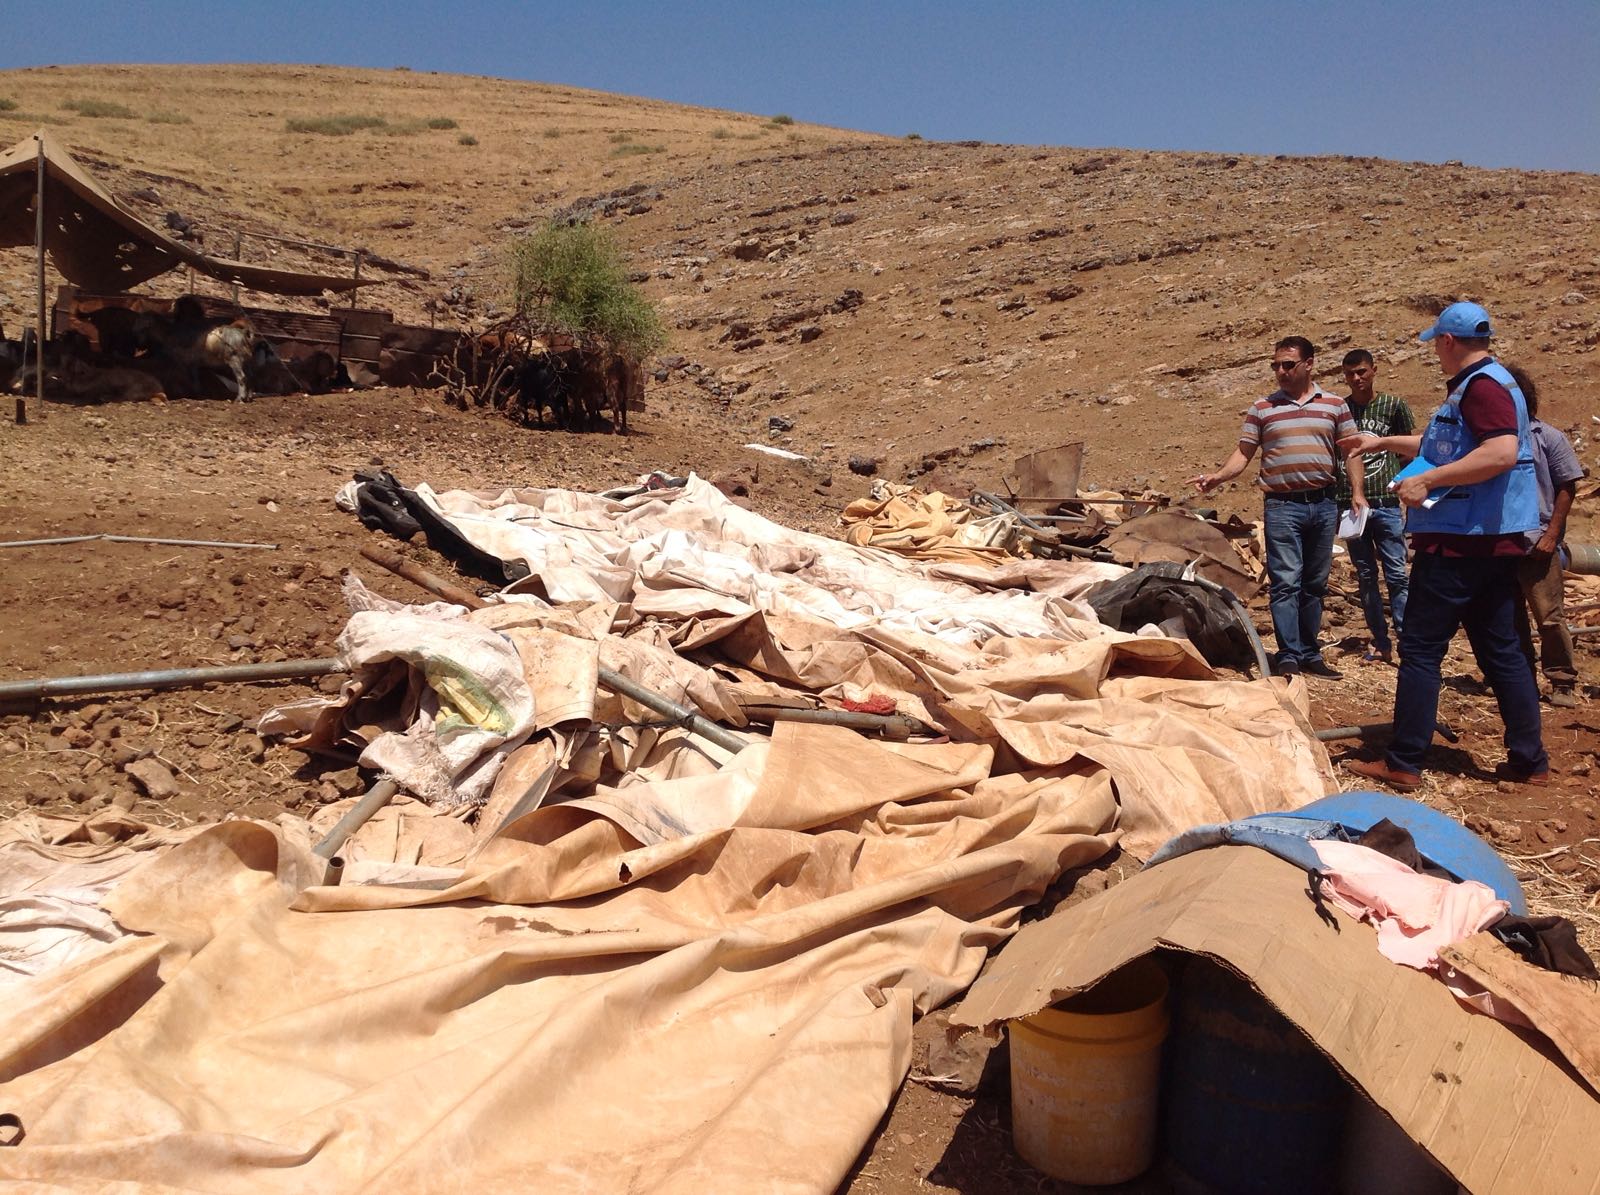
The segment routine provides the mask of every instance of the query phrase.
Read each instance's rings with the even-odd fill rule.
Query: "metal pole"
[[[1316,731],[1314,736],[1321,741],[1328,742],[1356,738],[1365,738],[1371,735],[1392,733],[1393,727],[1392,721],[1332,728]],[[1442,723],[1436,723],[1435,731],[1442,738],[1451,743],[1459,743],[1459,735],[1450,727]]]
[[[103,537],[96,535],[82,535],[45,539],[11,541],[0,543],[0,547],[24,547],[67,544],[95,541]]]
[[[46,174],[43,135],[41,131],[36,134],[37,150],[36,181],[36,216],[35,225],[36,241],[37,297],[35,352],[36,380],[36,398],[42,413],[45,391],[45,372],[43,353],[46,335],[45,296],[46,279],[45,254],[45,198]],[[23,425],[27,423],[26,400],[20,393],[16,401],[16,422]]]
[[[687,707],[647,688],[611,669],[601,666],[596,670],[599,682],[613,691],[629,698],[688,730],[733,753],[737,753],[751,745],[750,740],[708,719]]]
[[[377,781],[363,796],[313,848],[313,853],[325,859],[332,859],[347,840],[379,811],[390,802],[400,789],[396,781],[389,779]]]
[[[277,550],[280,545],[265,543],[177,539],[154,537],[130,536],[103,533],[98,534],[0,542],[0,548],[57,545],[98,541],[153,544],[167,546]]]
[[[245,664],[199,668],[175,669],[0,682],[0,701],[140,690],[155,690],[204,686],[209,683],[258,681],[311,678],[347,671],[339,659],[323,658]]]
[[[880,734],[885,738],[895,741],[904,741],[913,734],[938,735],[939,731],[929,727],[916,718],[901,714],[877,714],[821,708],[761,706],[746,706],[743,711],[747,718],[754,722],[771,723],[783,721],[840,726],[855,730]]]
[[[1269,656],[1255,628],[1247,607],[1237,594],[1225,586],[1197,575],[1189,578],[1173,578],[1196,585],[1217,595],[1229,605],[1252,647],[1262,677],[1272,676]]]
[[[357,301],[363,255],[359,249],[355,254],[354,261],[353,280],[357,285],[352,287],[351,291],[350,310],[355,310]]]
[[[241,260],[242,246],[242,234],[236,232],[233,259],[236,263]],[[231,292],[233,305],[238,309],[239,303],[239,285],[237,281],[232,284]]]

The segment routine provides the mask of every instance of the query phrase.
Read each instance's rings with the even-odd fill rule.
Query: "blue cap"
[[[1489,315],[1485,308],[1475,303],[1462,301],[1450,305],[1441,312],[1433,326],[1420,333],[1419,341],[1427,342],[1442,334],[1447,334],[1457,337],[1487,337],[1493,335]]]

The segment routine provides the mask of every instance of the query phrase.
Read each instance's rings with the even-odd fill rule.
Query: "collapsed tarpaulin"
[[[562,491],[416,494],[476,548],[530,570],[500,602],[471,612],[444,602],[402,607],[349,583],[353,616],[339,647],[354,671],[339,696],[288,706],[271,716],[306,742],[358,746],[366,763],[460,811],[481,800],[476,828],[424,837],[403,863],[349,856],[368,883],[305,887],[305,835],[245,821],[209,828],[122,880],[100,903],[127,936],[29,981],[0,1024],[0,1111],[20,1120],[26,1139],[0,1154],[0,1180],[221,1190],[833,1190],[847,1173],[910,1067],[912,1019],[958,994],[1051,881],[1123,844],[1141,854],[1184,827],[1300,803],[1326,790],[1328,761],[1308,730],[1298,683],[1219,681],[1186,641],[1126,635],[1101,626],[1074,598],[1086,576],[1064,561],[1029,564],[1026,589],[975,587],[886,553],[799,534],[738,509],[693,477],[680,486],[616,500]],[[737,727],[748,704],[869,702],[909,713],[948,733],[941,741],[882,743],[838,727],[783,723],[732,755],[598,687],[602,665]]]
[[[1004,770],[1068,770],[1090,763],[1111,770],[1131,851],[1144,855],[1187,826],[1298,804],[1326,792],[1331,781],[1325,752],[1309,733],[1300,686],[1218,680],[1186,640],[1128,635],[1105,627],[1078,601],[1061,595],[1105,577],[1106,565],[1033,561],[1009,580],[1027,588],[978,587],[956,579],[966,566],[918,564],[890,553],[793,531],[731,504],[718,490],[691,476],[682,485],[618,500],[560,490],[507,491],[497,495],[414,490],[477,549],[530,570],[496,605],[469,613],[439,603],[440,645],[427,645],[427,622],[407,622],[418,657],[445,655],[444,630],[451,620],[494,631],[519,654],[538,729],[552,735],[517,747],[522,724],[475,767],[473,791],[440,796],[430,772],[425,790],[408,782],[419,773],[381,744],[428,737],[414,701],[425,685],[368,672],[366,658],[347,660],[360,674],[344,694],[283,706],[262,722],[263,731],[293,735],[296,745],[356,751],[407,787],[444,802],[493,800],[533,783],[607,785],[622,794],[638,767],[685,766],[689,756],[640,724],[654,718],[595,687],[600,664],[730,726],[745,725],[745,706],[879,703],[961,740],[1003,750]],[[660,811],[632,811],[637,826],[653,824]]]
[[[149,1189],[578,1191],[832,1190],[845,1175],[909,1068],[911,1019],[962,990],[1026,904],[1062,869],[1094,861],[1114,842],[1115,803],[1106,773],[989,777],[993,752],[978,744],[878,745],[837,727],[788,727],[691,791],[658,782],[658,800],[701,829],[646,845],[597,814],[554,804],[510,827],[441,888],[312,888],[291,899],[278,884],[281,832],[248,822],[210,828],[125,881],[106,902],[120,924],[143,934],[37,982],[7,1013],[0,1045],[0,1109],[22,1120],[23,1144],[0,1152],[0,1179],[71,1187],[125,1182]],[[160,990],[144,994],[152,959],[160,960]]]
[[[996,565],[1013,555],[1007,547],[1016,534],[1017,520],[1015,514],[980,515],[971,505],[940,492],[925,493],[912,486],[879,481],[872,484],[869,496],[851,501],[840,515],[846,542],[892,550],[910,559]]]

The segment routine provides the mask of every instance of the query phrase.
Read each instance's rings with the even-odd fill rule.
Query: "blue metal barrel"
[[[1336,1191],[1343,1123],[1349,1091],[1339,1073],[1299,1030],[1244,981],[1217,963],[1193,957],[1184,966],[1178,987],[1168,1051],[1163,1123],[1166,1157],[1180,1182],[1214,1192],[1313,1195]]]

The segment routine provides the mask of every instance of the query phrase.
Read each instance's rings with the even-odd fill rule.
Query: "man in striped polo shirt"
[[[1253,404],[1247,412],[1236,450],[1218,471],[1190,479],[1202,495],[1242,473],[1257,450],[1261,448],[1260,483],[1264,491],[1264,523],[1272,618],[1279,649],[1273,670],[1280,675],[1304,674],[1335,678],[1340,674],[1323,660],[1318,640],[1338,514],[1334,496],[1337,440],[1353,435],[1356,427],[1344,399],[1323,390],[1313,379],[1314,347],[1305,337],[1289,336],[1276,343],[1271,366],[1280,389]],[[1358,451],[1345,458],[1353,508],[1366,509],[1363,462]]]
[[[1392,663],[1392,644],[1388,624],[1391,618],[1398,638],[1407,596],[1407,550],[1404,535],[1405,518],[1398,499],[1387,487],[1404,463],[1394,452],[1364,453],[1364,486],[1371,509],[1362,535],[1346,542],[1356,573],[1364,617],[1373,638],[1363,661]],[[1359,431],[1381,437],[1410,435],[1414,429],[1413,416],[1405,401],[1389,393],[1375,393],[1376,368],[1371,352],[1357,348],[1346,353],[1341,366],[1350,391],[1347,402]],[[1344,469],[1340,468],[1335,497],[1341,511],[1351,508],[1354,496]],[[1380,564],[1389,599],[1387,619],[1378,577]]]

